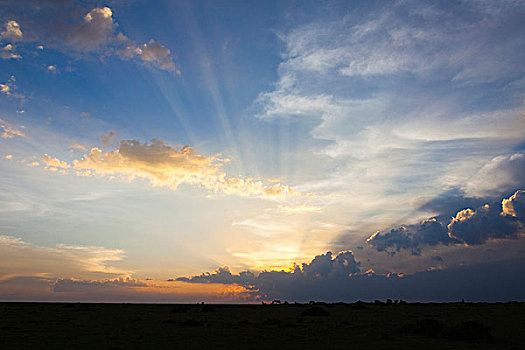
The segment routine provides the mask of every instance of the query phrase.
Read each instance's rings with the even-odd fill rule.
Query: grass
[[[326,304],[238,305],[124,304],[27,303],[0,303],[0,349],[150,349],[317,349],[325,347],[338,349],[525,349],[525,303],[444,303],[374,304],[370,303],[348,304]]]

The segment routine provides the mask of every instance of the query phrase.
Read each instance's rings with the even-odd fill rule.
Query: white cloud
[[[383,4],[370,15],[364,14],[358,19],[349,15],[342,20],[322,23],[311,23],[297,28],[282,36],[287,46],[283,67],[293,67],[302,70],[325,74],[331,70],[343,75],[367,77],[398,74],[407,72],[424,75],[445,68],[452,79],[460,82],[489,81],[520,76],[524,71],[519,64],[525,43],[521,36],[506,37],[504,31],[521,30],[513,27],[525,11],[523,4],[514,6],[504,3],[499,3],[488,10],[489,6],[482,6],[478,3],[460,3],[450,6],[442,6],[438,3],[410,2],[409,4],[399,3]]]
[[[467,196],[480,197],[497,194],[503,191],[513,190],[525,186],[525,180],[523,176],[525,169],[525,152],[518,152],[509,154],[499,155],[491,159],[481,166],[468,180],[463,187]]]
[[[70,44],[74,45],[80,48],[87,49],[96,49],[103,45],[107,44],[109,40],[113,37],[114,33],[115,24],[113,20],[111,8],[106,7],[101,8],[95,8],[88,12],[83,18],[84,21],[74,28],[70,34],[69,39]]]
[[[116,37],[119,43],[119,46],[116,51],[117,54],[126,59],[132,58],[138,56],[143,62],[167,71],[174,72],[180,75],[180,70],[175,65],[171,56],[171,51],[165,47],[156,42],[152,39],[148,42],[140,45],[128,38],[124,34],[120,33]]]
[[[122,33],[117,33],[118,24],[115,19],[113,10],[106,6],[92,8],[79,17],[78,11],[74,11],[58,3],[38,8],[38,15],[27,20],[27,30],[29,34],[27,38],[22,32],[17,21],[7,21],[4,30],[0,32],[1,41],[11,40],[0,51],[0,57],[5,59],[22,58],[14,50],[12,42],[17,41],[22,43],[31,42],[32,47],[37,43],[36,50],[43,50],[44,46],[61,50],[67,54],[71,54],[72,49],[77,53],[84,53],[101,54],[106,56],[115,55],[123,59],[137,59],[147,65],[171,72],[181,73],[174,63],[171,50],[152,39],[146,43],[138,43],[134,40],[127,37]],[[50,65],[46,68],[51,71],[55,71],[55,65]],[[55,21],[49,21],[47,17],[53,17]]]
[[[115,31],[117,25],[114,20],[112,10],[107,6],[102,8],[94,8],[84,16],[84,22],[75,28],[70,37],[70,43],[80,49],[87,50],[103,49],[109,53],[114,52],[122,58],[128,59],[138,56],[143,62],[161,69],[172,72],[181,73],[176,67],[171,56],[171,51],[162,45],[155,42],[152,38],[148,43],[138,44],[121,33],[116,34]]]
[[[272,123],[280,117],[292,124],[291,130],[303,130],[310,126],[310,138],[303,134],[297,136],[303,143],[302,153],[308,154],[301,166],[308,172],[308,182],[296,184],[296,188],[324,194],[325,203],[331,203],[330,194],[339,193],[343,198],[339,209],[352,214],[348,219],[355,225],[362,225],[367,219],[393,224],[396,216],[413,215],[414,203],[421,197],[433,197],[452,188],[466,188],[487,161],[502,154],[512,154],[511,149],[523,142],[524,114],[520,88],[512,83],[525,73],[521,61],[525,60],[525,38],[521,35],[503,35],[500,29],[516,34],[525,29],[519,18],[525,11],[523,6],[512,7],[501,3],[494,5],[495,10],[489,13],[485,7],[469,3],[460,3],[450,7],[420,2],[379,4],[373,12],[362,11],[358,17],[351,12],[297,25],[280,36],[285,47],[273,90],[259,94],[256,101],[257,117]],[[495,181],[478,181],[501,193],[504,186],[518,188],[519,178],[502,174]],[[316,161],[315,169],[310,170],[312,158]]]

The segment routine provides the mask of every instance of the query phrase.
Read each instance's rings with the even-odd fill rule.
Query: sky
[[[292,301],[348,301],[390,298],[424,301],[525,301],[525,1],[164,1],[0,0],[0,301],[78,301],[255,303],[276,299]]]

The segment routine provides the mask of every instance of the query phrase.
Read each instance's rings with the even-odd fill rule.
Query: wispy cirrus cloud
[[[123,259],[125,255],[123,250],[92,246],[58,244],[53,247],[40,246],[29,243],[18,237],[7,235],[0,235],[0,250],[3,256],[0,262],[2,266],[0,278],[2,280],[18,277],[35,277],[52,278],[58,276],[74,276],[88,278],[95,278],[127,275],[131,272],[109,265]]]
[[[525,74],[523,67],[525,40],[521,33],[525,28],[519,19],[525,12],[522,2],[491,3],[483,2],[462,2],[449,6],[423,1],[411,2],[379,2],[373,11],[334,13],[315,20],[303,21],[278,35],[284,46],[274,88],[259,95],[255,103],[257,117],[270,123],[290,123],[301,125],[297,129],[310,128],[310,139],[306,141],[311,158],[318,157],[323,169],[323,174],[312,171],[309,175],[310,182],[298,185],[326,194],[338,193],[366,205],[345,208],[354,215],[352,224],[360,224],[367,216],[379,221],[378,211],[393,224],[400,216],[417,215],[415,203],[423,197],[433,197],[455,188],[461,188],[471,196],[502,196],[510,189],[521,188],[522,182],[517,174],[525,124],[522,88],[516,84]],[[491,163],[498,163],[498,177],[487,175]],[[380,224],[389,224],[387,219]]]
[[[0,120],[0,127],[3,131],[1,135],[0,136],[5,139],[11,139],[15,136],[22,137],[26,137],[25,133],[8,123],[1,119]]]

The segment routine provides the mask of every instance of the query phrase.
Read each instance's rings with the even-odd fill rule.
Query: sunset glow
[[[19,0],[0,3],[0,301],[76,301],[256,303],[276,299],[294,301],[349,301],[394,297],[416,300],[523,300],[525,296],[525,61],[525,1],[157,1],[51,1]]]

